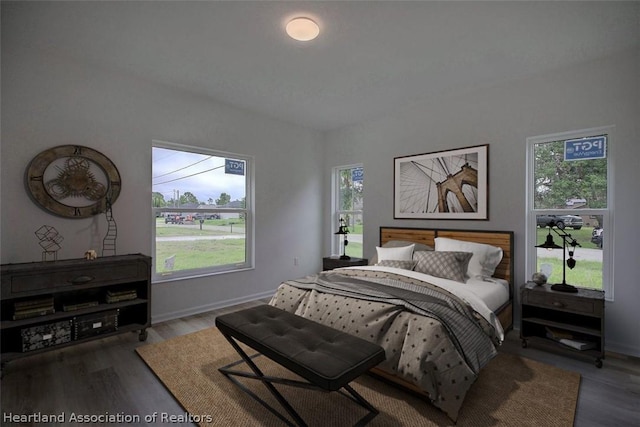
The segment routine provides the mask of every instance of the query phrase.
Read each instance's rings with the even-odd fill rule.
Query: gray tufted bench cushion
[[[311,384],[325,391],[336,391],[344,387],[350,394],[356,392],[347,384],[385,359],[384,349],[378,345],[285,311],[268,305],[262,305],[216,317],[215,324],[254,371],[257,377],[265,378],[253,363],[232,339],[238,340],[305,379]],[[364,401],[362,405],[373,411],[378,412],[359,395],[355,399]],[[235,374],[226,367],[220,369],[226,376]],[[270,382],[265,381],[271,391]],[[287,405],[283,405],[291,413]]]

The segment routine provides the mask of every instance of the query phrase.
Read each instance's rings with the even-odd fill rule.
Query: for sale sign
[[[564,148],[564,161],[570,161],[606,158],[606,147],[607,137],[603,135],[603,136],[566,140]]]
[[[245,165],[244,161],[231,159],[225,159],[225,174],[244,175],[245,173]]]
[[[363,181],[363,168],[361,167],[356,168],[352,169],[352,181],[355,182],[359,182]]]

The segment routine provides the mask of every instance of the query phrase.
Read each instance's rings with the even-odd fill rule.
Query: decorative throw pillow
[[[452,251],[471,252],[473,255],[469,263],[467,270],[467,276],[474,278],[488,278],[493,276],[496,268],[502,259],[503,255],[503,251],[501,248],[486,244],[462,241],[448,238],[441,238],[439,237],[435,239],[435,251]]]
[[[408,260],[410,261],[414,258],[412,258],[415,245],[411,244],[412,245],[402,247],[390,248],[380,247],[376,247],[377,256],[378,262],[385,260]]]
[[[412,261],[406,260],[383,260],[379,262],[375,265],[382,266],[391,267],[409,270],[413,270],[416,264],[416,261],[410,260]]]
[[[413,243],[408,241],[398,240],[391,240],[382,245],[383,248],[389,248],[404,247],[414,245],[414,251],[431,251],[435,249],[431,246],[420,243]],[[377,265],[378,261],[377,254],[370,258],[369,265]]]
[[[414,254],[414,259],[416,263],[414,270],[423,273],[464,283],[466,279],[466,273],[469,261],[473,254],[468,252],[423,251],[416,251]]]

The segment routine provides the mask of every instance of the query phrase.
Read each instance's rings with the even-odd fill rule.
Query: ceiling
[[[55,55],[64,55],[208,96],[216,101],[317,130],[334,130],[385,115],[428,99],[523,78],[576,63],[580,63],[640,45],[640,2],[547,2],[525,1],[510,2],[352,1],[235,1],[25,2],[2,2],[2,47],[12,49],[41,49]],[[321,35],[313,42],[297,42],[287,37],[283,28],[290,18],[304,14],[320,24]]]

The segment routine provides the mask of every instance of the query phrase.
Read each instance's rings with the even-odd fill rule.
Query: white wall
[[[640,120],[640,51],[633,49],[605,59],[519,81],[508,82],[491,88],[447,96],[407,108],[393,115],[329,134],[326,155],[325,180],[325,197],[329,196],[330,168],[338,164],[363,163],[365,176],[364,213],[365,232],[364,242],[365,256],[372,256],[378,243],[379,225],[396,226],[507,230],[515,231],[516,285],[525,282],[525,170],[527,137],[615,124],[615,138],[610,145],[614,155],[615,181],[612,186],[615,199],[613,245],[615,253],[614,270],[615,300],[606,303],[606,349],[640,356],[640,337],[636,325],[640,324],[640,287],[637,280],[638,246],[640,239],[638,220],[640,209],[638,190],[640,149],[638,124]],[[489,143],[489,221],[393,220],[393,157]],[[325,249],[331,246],[325,236]]]
[[[58,259],[79,258],[90,248],[100,251],[107,223],[103,215],[81,220],[66,219],[50,215],[32,202],[25,191],[24,176],[26,165],[39,152],[58,145],[69,144],[85,145],[101,151],[115,163],[122,177],[122,193],[112,208],[118,227],[117,254],[140,253],[151,255],[151,142],[155,139],[211,148],[255,156],[256,201],[255,270],[153,285],[152,313],[154,322],[271,294],[281,281],[317,271],[321,266],[322,165],[316,160],[322,156],[321,134],[217,104],[208,99],[112,71],[81,64],[40,51],[17,51],[3,43],[2,56],[1,235],[1,263],[40,261],[42,251],[33,232],[43,224],[54,226],[64,238]],[[293,258],[299,257],[299,265],[294,267]]]

